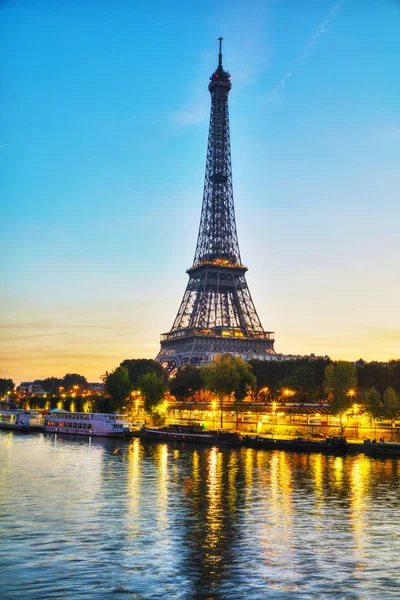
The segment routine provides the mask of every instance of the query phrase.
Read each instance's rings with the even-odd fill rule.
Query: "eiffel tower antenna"
[[[198,364],[212,359],[215,354],[227,352],[247,358],[274,353],[274,333],[264,331],[252,300],[245,276],[247,269],[242,263],[239,248],[234,207],[231,160],[228,97],[231,87],[230,75],[222,66],[222,38],[219,38],[219,50],[218,67],[211,76],[208,88],[211,95],[211,108],[203,198],[199,230],[193,264],[188,270],[189,281],[171,330],[161,336],[161,349],[156,358],[171,374],[179,367],[187,363]]]

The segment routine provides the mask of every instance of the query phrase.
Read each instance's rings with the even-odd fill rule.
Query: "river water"
[[[73,440],[68,437],[0,433],[0,596],[3,600],[14,599],[191,599],[195,600],[262,599],[400,599],[400,459],[369,459],[363,455],[336,457],[259,450],[145,443],[133,438],[128,442]]]

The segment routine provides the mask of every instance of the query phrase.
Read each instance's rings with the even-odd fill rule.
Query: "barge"
[[[346,454],[349,450],[349,446],[345,438],[340,436],[328,437],[322,441],[318,441],[302,438],[287,439],[271,438],[260,436],[245,436],[244,443],[249,447],[261,449],[276,450],[281,450],[297,452],[320,452],[326,454]]]
[[[180,425],[171,425],[160,428],[153,428],[141,427],[138,436],[143,440],[191,442],[218,445],[238,445],[242,443],[242,438],[238,433],[222,430],[207,430],[197,425]]]
[[[400,457],[400,443],[384,442],[380,442],[365,440],[363,446],[363,451],[366,455],[370,456],[381,457]]]

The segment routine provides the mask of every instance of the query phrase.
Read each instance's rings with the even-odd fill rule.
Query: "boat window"
[[[88,429],[91,429],[92,427],[93,426],[89,423],[87,426]]]
[[[77,424],[75,423],[73,423],[73,428],[76,428],[77,426]]]

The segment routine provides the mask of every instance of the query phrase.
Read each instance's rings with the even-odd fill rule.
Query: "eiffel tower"
[[[171,375],[178,367],[188,363],[197,365],[212,359],[215,354],[228,352],[248,359],[257,355],[274,354],[274,333],[264,331],[252,300],[245,276],[247,269],[243,264],[240,255],[234,210],[231,159],[228,102],[228,95],[231,88],[230,74],[222,67],[222,38],[219,38],[219,60],[217,68],[210,78],[211,109],[203,200],[199,230],[193,266],[187,270],[189,281],[176,317],[170,331],[161,335],[161,349],[156,358]]]

